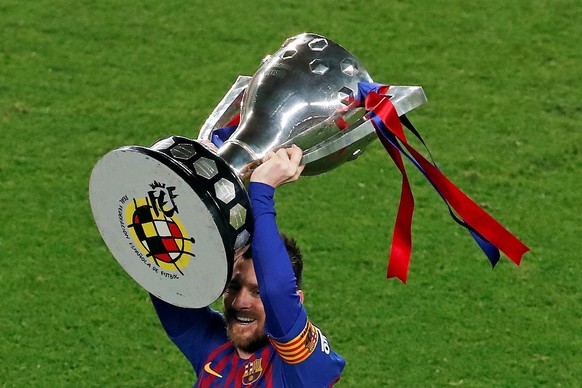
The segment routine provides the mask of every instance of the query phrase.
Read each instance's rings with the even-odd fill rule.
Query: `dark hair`
[[[296,278],[297,285],[297,289],[302,289],[303,269],[303,261],[302,254],[298,245],[295,239],[289,237],[283,233],[279,233],[286,247],[293,269],[294,274]],[[243,256],[247,258],[252,258],[252,249],[248,248]]]
[[[289,237],[282,233],[280,233],[281,237],[284,242],[292,264],[293,269],[297,282],[297,288],[300,289],[302,288],[303,271],[303,259],[302,254],[298,245],[295,239]]]

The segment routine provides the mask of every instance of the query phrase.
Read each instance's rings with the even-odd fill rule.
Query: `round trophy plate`
[[[195,308],[207,306],[220,297],[231,275],[234,251],[247,243],[249,233],[246,221],[249,200],[240,181],[233,176],[228,167],[210,151],[200,144],[185,138],[173,137],[158,142],[150,148],[133,146],[120,148],[107,153],[94,167],[90,181],[90,198],[93,215],[101,235],[114,257],[129,275],[150,293],[171,304],[182,307]]]

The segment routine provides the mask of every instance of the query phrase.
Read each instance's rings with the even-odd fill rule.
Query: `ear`
[[[297,290],[297,294],[298,294],[300,298],[300,301],[303,305],[304,301],[304,294],[302,290]]]

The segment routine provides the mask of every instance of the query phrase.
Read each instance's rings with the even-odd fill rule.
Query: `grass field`
[[[581,195],[582,49],[582,6],[575,0],[527,0],[481,2],[434,0],[344,2],[332,1],[153,1],[0,1],[0,197],[0,387],[119,386],[191,386],[195,378],[188,363],[165,336],[144,291],[126,275],[107,250],[93,222],[88,199],[88,179],[95,162],[109,150],[129,144],[149,145],[159,138],[174,134],[192,137],[239,73],[252,75],[263,57],[275,51],[287,37],[306,31],[318,32],[343,45],[361,60],[378,83],[423,86],[430,102],[409,115],[428,143],[442,171],[531,248],[519,268],[504,257],[494,271],[469,236],[450,219],[446,207],[420,175],[409,166],[416,203],[413,256],[407,285],[385,278],[387,254],[400,191],[400,175],[377,141],[357,160],[331,172],[282,187],[277,194],[280,227],[299,241],[306,257],[305,292],[309,317],[325,331],[333,346],[349,361],[339,387],[444,386],[490,387],[575,386],[582,385],[582,332]]]

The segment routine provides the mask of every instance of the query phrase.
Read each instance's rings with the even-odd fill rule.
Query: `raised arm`
[[[221,314],[207,307],[198,309],[191,309],[174,306],[165,302],[150,294],[151,299],[157,314],[168,336],[191,363],[194,368],[198,373],[201,368],[202,363],[206,358],[210,350],[215,346],[220,344],[226,340],[226,335]]]
[[[253,259],[262,301],[266,312],[266,332],[274,338],[280,338],[286,336],[297,321],[301,314],[305,315],[297,290],[297,285],[292,266],[284,243],[281,237],[275,220],[274,195],[275,187],[296,180],[304,167],[299,165],[303,153],[299,147],[293,146],[269,154],[258,168],[253,172],[249,189],[255,223],[252,243],[253,253]]]
[[[297,146],[269,154],[263,164],[257,168],[251,177],[250,194],[255,222],[255,227],[252,244],[254,265],[261,297],[266,313],[265,331],[271,336],[271,341],[282,360],[286,385],[296,387],[327,387],[333,385],[338,379],[345,365],[345,360],[332,350],[326,337],[308,319],[307,314],[297,290],[297,283],[285,245],[280,236],[275,219],[274,198],[275,187],[296,180],[304,167],[299,165],[302,155],[301,151]]]

